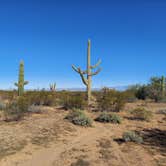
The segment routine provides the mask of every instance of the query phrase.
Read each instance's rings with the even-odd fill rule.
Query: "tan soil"
[[[18,122],[12,122],[8,123],[4,122],[0,122],[0,166],[68,166],[77,162],[77,160],[81,159],[90,163],[90,166],[162,166],[166,166],[166,126],[165,115],[156,113],[161,109],[166,109],[166,104],[157,104],[151,103],[147,104],[139,103],[129,103],[123,112],[119,113],[123,118],[122,124],[119,125],[115,124],[106,124],[94,122],[92,127],[87,128],[76,126],[63,119],[68,112],[60,109],[44,107],[45,112],[41,114],[32,114],[26,117],[22,120]],[[131,115],[129,111],[138,106],[145,107],[153,112],[153,119],[149,122],[134,120],[130,119]],[[128,143],[124,143],[119,140],[122,138],[123,131],[133,130],[138,132],[144,137],[144,144]],[[91,113],[87,113],[90,117],[94,118],[100,113]],[[81,166],[89,166],[85,164]]]

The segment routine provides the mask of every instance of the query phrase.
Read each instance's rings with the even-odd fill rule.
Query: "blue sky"
[[[63,88],[84,87],[78,74],[71,69],[71,64],[85,68],[86,60],[87,41],[90,37],[92,44],[92,63],[96,62],[98,58],[102,58],[102,72],[93,78],[93,87],[112,86],[124,85],[147,82],[150,76],[166,74],[166,0],[160,0],[99,0],[24,0],[0,0],[0,89],[14,88],[13,84],[17,79],[19,62],[22,58],[25,62],[25,79],[30,82],[27,88],[37,88],[48,87],[49,83],[56,82],[58,88]]]

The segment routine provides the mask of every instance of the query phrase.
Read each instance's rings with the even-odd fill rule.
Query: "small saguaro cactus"
[[[97,75],[101,70],[101,68],[98,68],[98,70],[94,72],[92,72],[92,69],[94,69],[98,67],[100,65],[101,61],[100,59],[93,67],[91,64],[91,59],[90,55],[91,43],[89,39],[88,41],[87,56],[87,70],[83,71],[84,70],[80,70],[82,69],[78,67],[78,68],[73,65],[72,66],[73,69],[78,73],[79,73],[80,77],[81,77],[82,81],[85,85],[87,89],[87,95],[88,103],[89,107],[91,103],[91,92],[92,76]],[[86,77],[84,76],[85,74],[86,76]]]
[[[22,61],[20,61],[19,72],[18,83],[14,83],[16,84],[14,85],[18,87],[18,96],[19,96],[23,95],[24,91],[24,86],[28,84],[28,81],[24,81],[24,62]]]
[[[162,95],[164,98],[165,94],[165,77],[163,75],[161,78],[161,85]]]
[[[55,92],[56,88],[56,83],[51,84],[49,85],[50,87],[50,91]]]

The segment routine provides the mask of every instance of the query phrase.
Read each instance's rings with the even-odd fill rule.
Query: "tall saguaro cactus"
[[[78,73],[79,73],[80,77],[81,77],[82,81],[85,85],[87,89],[87,93],[88,105],[90,105],[91,101],[91,92],[92,80],[92,76],[97,75],[101,70],[101,68],[98,68],[98,70],[94,72],[92,72],[92,69],[94,69],[98,67],[100,65],[101,61],[100,59],[93,67],[91,64],[91,57],[90,52],[91,54],[90,48],[91,50],[91,43],[89,39],[88,41],[87,57],[87,70],[83,71],[84,70],[80,70],[82,69],[78,67],[78,68],[73,65],[72,66],[73,69]],[[86,74],[86,78],[85,76]]]
[[[165,77],[163,75],[161,78],[161,85],[162,95],[164,98],[165,94]]]
[[[18,96],[19,96],[23,95],[24,91],[24,86],[28,84],[28,81],[24,81],[24,62],[22,61],[21,60],[19,68],[19,72],[18,83],[14,83],[16,84],[14,85],[18,87]]]

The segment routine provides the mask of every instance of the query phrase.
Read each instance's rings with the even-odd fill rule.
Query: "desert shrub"
[[[106,123],[107,122],[111,122],[111,119],[110,114],[106,113],[108,112],[104,112],[100,114],[95,120],[97,121]]]
[[[43,111],[42,107],[41,106],[37,106],[34,105],[30,106],[29,105],[28,112],[33,113],[42,113]]]
[[[0,90],[0,95],[2,100],[6,100],[11,101],[17,96],[17,91],[16,90],[10,91]]]
[[[156,102],[165,102],[166,100],[166,95],[164,92],[163,94],[162,87],[162,77],[151,77],[149,83],[145,85],[140,86],[136,94],[136,96],[138,99],[142,99],[144,100],[148,98],[154,100]]]
[[[98,110],[101,111],[111,111],[118,112],[124,108],[126,102],[124,93],[122,92],[121,92],[114,90],[106,88],[103,88],[98,96],[97,100],[98,104]]]
[[[64,118],[67,119],[71,122],[76,125],[85,126],[92,126],[92,121],[89,117],[88,118],[82,110],[74,109],[76,110],[73,110]]]
[[[0,101],[0,111],[4,110],[6,106],[6,104],[2,101]]]
[[[22,97],[20,97],[15,101],[13,101],[7,104],[6,105],[5,110],[4,108],[4,113],[5,121],[17,121],[21,119],[23,117],[24,113],[26,113],[28,110],[28,100],[27,102],[26,98]]]
[[[162,110],[159,110],[158,113],[161,114],[166,115],[166,109]]]
[[[62,98],[61,101],[63,103],[61,103],[63,107],[67,110],[68,109],[85,109],[87,105],[87,103],[84,95],[77,93],[79,94],[76,94],[64,93]]]
[[[69,112],[69,114],[64,118],[67,119],[70,121],[71,121],[76,117],[80,116],[80,115],[84,114],[82,110],[77,109],[73,109],[73,110]]]
[[[127,131],[129,132],[124,132],[123,135],[123,140],[126,142],[131,142],[142,143],[143,141],[142,137],[141,137],[134,132],[135,131]]]
[[[138,84],[130,86],[123,92],[128,103],[129,102],[133,102],[137,101],[137,96],[136,95],[140,87],[140,85]]]
[[[33,91],[25,92],[27,93],[23,96],[27,96],[26,97],[28,100],[30,105],[41,105],[48,106],[52,106],[56,105],[56,93],[48,91],[43,90],[41,91]]]
[[[90,166],[90,162],[84,160],[80,158],[75,162],[70,165],[73,166]]]
[[[162,77],[151,77],[150,82],[147,86],[148,86],[148,87],[149,98],[153,99],[156,103],[157,102],[164,100],[164,97],[162,91],[162,85],[161,87],[162,83]]]
[[[113,123],[121,123],[122,120],[121,120],[120,116],[116,115],[118,114],[112,114],[114,113],[110,114],[106,112],[104,112],[102,113],[94,120],[105,123],[110,123],[108,122]]]
[[[137,98],[143,100],[147,99],[149,96],[149,87],[147,85],[143,85],[139,87],[135,95],[136,95]]]
[[[134,117],[136,119],[141,120],[150,121],[150,120],[152,117],[153,116],[151,111],[147,110],[144,108],[137,108],[133,110],[132,109],[131,113]]]

